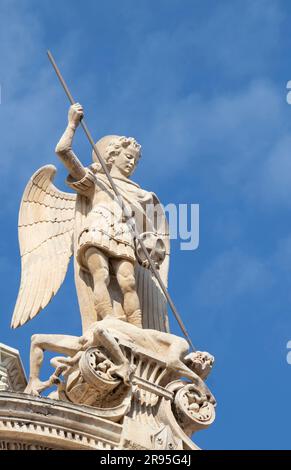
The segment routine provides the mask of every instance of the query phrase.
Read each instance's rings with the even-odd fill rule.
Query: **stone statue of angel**
[[[31,178],[24,191],[19,212],[19,240],[21,256],[21,283],[12,320],[13,329],[22,325],[42,311],[58,291],[64,281],[71,256],[74,262],[74,275],[82,322],[82,334],[77,336],[58,334],[34,334],[31,339],[29,380],[24,393],[39,396],[53,385],[57,387],[48,397],[73,404],[94,406],[96,415],[105,421],[122,423],[121,443],[128,442],[140,445],[136,436],[141,425],[148,440],[145,448],[181,448],[182,444],[191,449],[192,444],[188,436],[194,431],[208,427],[215,418],[215,399],[204,382],[213,366],[214,358],[206,352],[195,351],[190,338],[167,290],[167,282],[170,252],[169,231],[164,209],[155,194],[142,188],[130,179],[141,157],[141,146],[134,138],[114,135],[105,136],[95,144],[83,119],[83,107],[75,102],[49,50],[48,56],[71,103],[68,114],[68,124],[56,147],[56,153],[68,171],[67,183],[73,192],[60,191],[52,184],[57,169],[50,164],[40,168]],[[93,149],[93,162],[85,168],[72,149],[74,135],[80,122]],[[46,350],[58,354],[50,360],[55,372],[46,380],[41,381],[40,372]],[[186,339],[170,333],[168,325],[167,302],[173,312]]]
[[[58,291],[65,278],[70,258],[74,257],[75,281],[82,320],[83,333],[97,321],[110,317],[126,321],[136,326],[168,332],[166,299],[137,246],[135,232],[141,235],[153,261],[158,268],[161,278],[166,286],[169,263],[169,233],[164,211],[156,195],[143,189],[130,179],[141,156],[141,147],[134,138],[113,135],[102,137],[96,145],[118,189],[131,220],[130,224],[113,192],[109,182],[93,151],[93,164],[85,168],[72,150],[73,138],[84,113],[81,105],[77,103],[69,108],[67,127],[56,147],[56,153],[69,172],[67,183],[76,194],[60,191],[52,184],[57,169],[51,164],[40,168],[31,178],[24,192],[19,213],[19,238],[21,257],[21,284],[12,320],[12,327],[16,328],[36,316],[50,301]]]

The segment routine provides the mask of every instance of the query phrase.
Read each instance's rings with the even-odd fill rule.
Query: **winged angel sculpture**
[[[72,142],[75,131],[83,116],[82,105],[76,104],[69,109],[68,125],[56,148],[56,153],[70,172],[66,182],[77,194],[72,194],[58,190],[52,182],[57,169],[51,165],[43,166],[31,178],[23,194],[19,217],[19,238],[22,263],[21,284],[12,322],[13,329],[22,325],[42,311],[59,289],[65,278],[70,258],[74,255],[75,279],[84,332],[94,323],[108,316],[125,320],[137,326],[152,327],[161,331],[167,331],[166,303],[162,294],[135,243],[134,235],[107,180],[96,160],[88,169],[82,165],[72,150]],[[161,204],[155,194],[144,190],[129,179],[141,157],[141,147],[133,138],[106,136],[96,144],[131,214],[138,232],[143,232],[149,251],[159,269],[163,282],[167,284],[169,253],[169,237],[167,223]],[[93,160],[97,159],[93,151]]]
[[[97,321],[107,318],[114,318],[126,321],[138,327],[151,328],[161,331],[168,331],[166,300],[159,286],[148,267],[148,263],[136,244],[135,235],[128,221],[130,216],[137,233],[141,234],[148,251],[166,286],[169,263],[169,237],[167,221],[161,204],[155,194],[144,190],[130,179],[141,156],[141,146],[132,138],[112,135],[103,137],[96,145],[121,195],[128,214],[127,219],[94,153],[93,162],[88,168],[84,167],[72,150],[72,143],[75,132],[83,116],[83,107],[78,103],[69,107],[68,124],[65,131],[56,147],[56,153],[69,172],[67,183],[76,194],[61,191],[52,184],[57,169],[52,164],[40,168],[31,178],[24,192],[19,213],[19,239],[21,255],[21,284],[12,320],[12,328],[23,325],[43,310],[58,291],[65,278],[70,258],[74,257],[75,280],[84,333]]]
[[[54,384],[58,388],[49,397],[94,407],[99,416],[115,421],[125,418],[149,425],[148,432],[152,440],[147,446],[154,448],[163,440],[159,433],[167,434],[166,442],[174,434],[178,446],[181,439],[191,449],[191,444],[186,435],[209,426],[214,418],[215,399],[204,382],[213,365],[214,358],[207,353],[195,352],[189,354],[188,341],[169,333],[165,292],[162,287],[167,285],[170,252],[168,225],[163,208],[156,195],[143,189],[130,179],[141,156],[141,147],[134,138],[113,135],[104,137],[95,144],[99,152],[93,152],[93,163],[85,168],[72,150],[74,134],[83,117],[83,107],[77,103],[70,106],[67,127],[56,147],[56,153],[68,171],[67,184],[76,194],[59,191],[52,183],[57,169],[51,164],[40,168],[31,178],[24,192],[19,213],[19,239],[21,255],[21,284],[12,320],[12,328],[23,325],[43,310],[58,291],[65,278],[70,258],[74,258],[75,281],[82,321],[82,336],[34,334],[31,341],[30,378],[25,392],[36,396]],[[63,355],[52,358],[51,363],[55,370],[48,380],[41,382],[39,375],[45,350]],[[115,196],[114,184],[122,200]],[[144,249],[136,242],[142,238]],[[180,378],[187,378],[190,382],[185,382]]]

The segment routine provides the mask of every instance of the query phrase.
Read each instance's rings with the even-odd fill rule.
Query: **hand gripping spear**
[[[131,221],[131,215],[126,207],[113,179],[110,174],[106,165],[102,158],[87,126],[84,119],[81,120],[81,125],[98,160],[109,182],[127,221],[132,231],[134,231],[135,237],[141,248],[149,264],[150,269],[157,280],[177,321],[184,335],[193,351],[195,351],[194,347],[188,333],[178,312],[155,266],[153,261],[150,256],[143,241],[140,237]],[[50,51],[47,51],[48,57],[70,102],[73,105],[75,101],[68,88]]]

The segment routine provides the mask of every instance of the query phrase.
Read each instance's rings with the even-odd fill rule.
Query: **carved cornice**
[[[16,391],[17,392],[21,392],[25,389],[27,382],[23,366],[20,358],[19,351],[4,344],[0,343],[0,385],[1,383],[0,389]]]
[[[33,445],[44,448],[65,449],[105,449],[110,450],[118,447],[123,426],[103,419],[96,415],[93,408],[73,405],[67,403],[44,398],[33,397],[25,394],[9,392],[0,392],[0,437],[1,447],[5,448],[6,443],[11,449],[17,443],[21,443],[25,446]]]

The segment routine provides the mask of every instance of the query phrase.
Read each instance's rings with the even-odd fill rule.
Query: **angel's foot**
[[[140,309],[137,309],[137,310],[132,313],[131,313],[127,315],[127,319],[128,323],[129,323],[139,328],[142,328],[142,314]]]
[[[48,388],[52,385],[52,383],[50,379],[47,381],[41,381],[40,379],[36,378],[31,378],[28,383],[24,391],[24,393],[29,394],[35,396],[40,396],[41,392]]]

